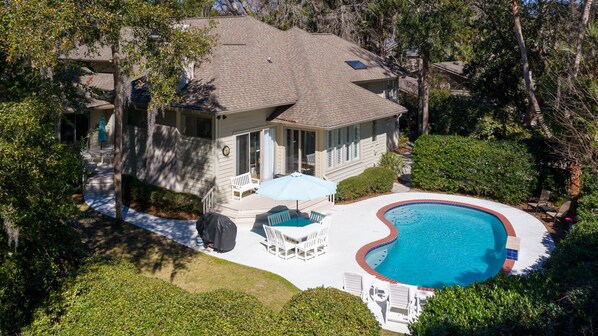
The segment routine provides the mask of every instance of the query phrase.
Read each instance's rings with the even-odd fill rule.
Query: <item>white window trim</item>
[[[361,158],[361,124],[354,125],[327,131],[325,132],[326,140],[326,146],[325,151],[327,156],[326,159],[326,166],[328,171],[338,168],[350,165],[351,163],[359,161]]]

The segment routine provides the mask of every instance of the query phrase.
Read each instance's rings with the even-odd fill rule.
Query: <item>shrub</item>
[[[379,166],[386,168],[394,172],[397,176],[401,175],[403,170],[405,166],[405,162],[404,157],[393,152],[386,152],[380,159]]]
[[[557,306],[548,302],[541,296],[544,292],[543,278],[534,274],[534,281],[516,276],[498,276],[483,283],[475,283],[465,288],[456,286],[437,291],[435,296],[426,303],[424,310],[416,322],[409,327],[414,335],[510,335],[514,334],[531,335],[543,335],[554,328],[554,319],[559,311]]]
[[[380,335],[380,326],[368,307],[357,297],[334,288],[315,288],[298,293],[284,306],[279,316],[280,330],[280,335]]]
[[[517,203],[527,200],[536,184],[536,176],[533,157],[529,153],[524,146],[514,142],[504,141],[483,141],[465,137],[432,135],[421,137],[417,140],[412,154],[414,162],[412,168],[412,176],[414,185],[423,189],[444,191],[452,193],[457,192],[492,198],[502,202]]]
[[[228,290],[202,293],[197,295],[189,293],[178,287],[161,280],[139,274],[131,264],[110,262],[101,264],[95,263],[86,266],[73,282],[47,309],[41,309],[36,312],[36,319],[24,334],[111,335],[188,334],[217,335],[257,335],[272,329],[272,313],[249,295]]]
[[[123,199],[126,204],[136,203],[145,207],[137,210],[142,211],[150,207],[155,207],[160,210],[167,213],[172,213],[183,212],[198,215],[203,211],[202,203],[200,197],[195,195],[184,193],[180,193],[146,183],[135,178],[129,175],[123,175]]]
[[[345,201],[361,197],[369,194],[384,193],[388,192],[392,189],[393,183],[396,177],[394,172],[384,167],[372,167],[365,170],[359,175],[345,179],[338,184],[337,190],[336,199],[340,201]]]
[[[214,291],[195,294],[193,301],[197,306],[215,311],[217,315],[226,318],[226,323],[218,333],[222,335],[256,335],[256,331],[259,331],[259,335],[277,335],[277,326],[273,311],[264,306],[257,298],[243,292],[226,289],[219,289]]]

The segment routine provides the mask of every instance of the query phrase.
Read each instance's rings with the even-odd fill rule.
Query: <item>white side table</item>
[[[378,279],[375,279],[372,283],[370,290],[370,295],[373,300],[377,302],[383,302],[387,300],[389,295],[388,282],[383,281]]]

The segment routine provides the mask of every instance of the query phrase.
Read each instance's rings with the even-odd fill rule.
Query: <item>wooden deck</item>
[[[278,201],[256,194],[246,196],[241,200],[234,200],[227,203],[216,205],[214,211],[227,216],[237,224],[237,226],[249,228],[258,227],[267,222],[266,216],[272,213],[288,209],[292,211],[296,210],[296,201]],[[299,211],[303,213],[308,213],[311,211],[326,212],[332,208],[334,204],[328,201],[327,197],[306,201],[299,201]]]

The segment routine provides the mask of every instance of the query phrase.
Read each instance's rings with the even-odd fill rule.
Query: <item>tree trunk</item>
[[[422,65],[419,78],[418,85],[419,106],[418,117],[419,134],[424,135],[429,133],[429,127],[428,123],[429,119],[429,61],[428,57],[422,55]]]
[[[126,101],[127,87],[125,78],[120,65],[120,60],[121,54],[119,45],[112,47],[112,55],[114,67],[113,77],[115,90],[114,107],[114,128],[113,132],[114,140],[114,184],[116,220],[120,224],[123,220],[123,208],[122,185],[122,139],[123,128],[122,126],[124,110]]]
[[[523,75],[529,102],[529,107],[526,112],[525,122],[528,127],[531,127],[539,124],[545,136],[549,138],[552,138],[552,133],[545,123],[543,117],[539,104],[536,97],[531,71],[530,71],[526,48],[521,26],[518,0],[514,0],[511,2],[512,8],[512,12],[514,19],[514,29],[520,50],[521,54]]]
[[[586,0],[583,13],[578,36],[576,52],[572,74],[572,78],[576,78],[578,73],[581,61],[582,55],[582,49],[583,41],[586,29],[588,24],[590,13],[591,8],[593,0]]]
[[[569,171],[571,175],[570,178],[568,191],[571,196],[578,196],[581,192],[581,182],[582,168],[581,166],[578,162],[574,161],[576,162],[571,162],[569,166]]]

